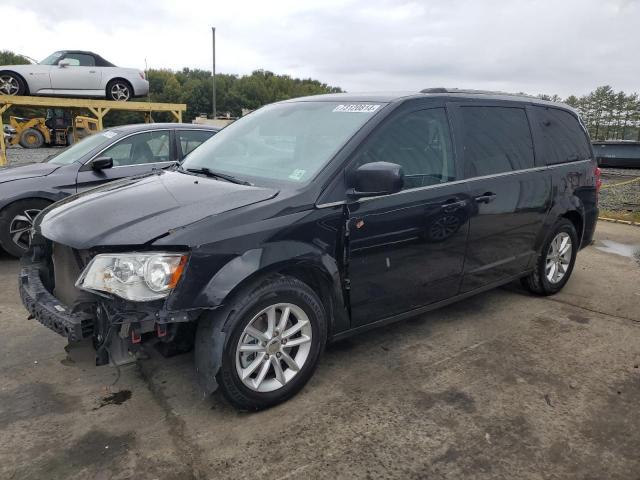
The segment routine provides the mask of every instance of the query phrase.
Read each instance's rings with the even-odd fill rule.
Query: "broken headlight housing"
[[[84,290],[106,292],[128,300],[140,302],[155,300],[166,297],[177,284],[183,272],[187,257],[183,254],[159,252],[151,253],[101,254],[95,256],[81,274],[76,283],[76,287]]]

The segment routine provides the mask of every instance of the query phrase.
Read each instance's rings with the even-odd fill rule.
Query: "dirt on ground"
[[[17,296],[18,261],[0,256],[0,477],[4,479],[232,479],[285,478],[492,479],[637,479],[640,471],[640,366],[640,228],[600,222],[594,245],[581,252],[571,280],[560,294],[546,299],[529,295],[516,284],[483,294],[457,304],[329,346],[312,381],[294,399],[266,411],[251,414],[235,411],[218,394],[204,399],[196,387],[191,354],[165,359],[158,356],[118,371],[108,367],[93,367],[91,351],[80,349],[64,352],[66,340],[29,319]]]

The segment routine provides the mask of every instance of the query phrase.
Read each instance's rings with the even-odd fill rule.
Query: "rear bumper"
[[[598,218],[599,214],[599,209],[595,207],[585,211],[584,226],[584,230],[580,248],[584,248],[590,245],[593,241],[594,236]]]
[[[23,265],[19,279],[19,292],[23,304],[33,318],[45,326],[68,339],[69,342],[78,342],[93,335],[94,323],[94,316],[85,312],[73,312],[68,306],[64,305],[45,288],[40,277],[40,264],[31,264]]]

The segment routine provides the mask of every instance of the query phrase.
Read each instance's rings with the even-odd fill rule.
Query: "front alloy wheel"
[[[254,316],[245,328],[239,339],[236,351],[236,368],[238,375],[245,386],[252,390],[260,392],[269,392],[279,389],[291,381],[301,370],[309,356],[312,337],[312,329],[307,314],[299,307],[290,303],[278,303],[264,309]]]
[[[30,231],[38,214],[52,202],[46,200],[34,198],[17,201],[11,204],[0,211],[0,246],[8,253],[18,258],[27,251],[30,245]]]
[[[297,278],[276,274],[233,294],[233,298],[226,298],[224,308],[205,315],[199,323],[195,341],[195,361],[200,383],[206,388],[219,386],[226,399],[236,407],[243,410],[261,410],[285,401],[302,389],[315,370],[327,339],[327,320],[324,307],[315,290]]]
[[[27,209],[16,215],[10,222],[9,227],[9,234],[15,246],[22,250],[26,251],[30,244],[30,240],[29,233],[33,225],[34,218],[42,211],[39,209]]]
[[[21,86],[19,80],[14,75],[8,74],[2,74],[0,77],[0,94],[4,95],[8,95],[12,96],[20,94]]]

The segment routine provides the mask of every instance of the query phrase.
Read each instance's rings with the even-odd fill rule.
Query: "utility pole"
[[[215,119],[217,114],[216,109],[216,100],[215,79],[216,70],[215,65],[215,55],[216,51],[215,38],[215,27],[212,27],[212,118]]]

